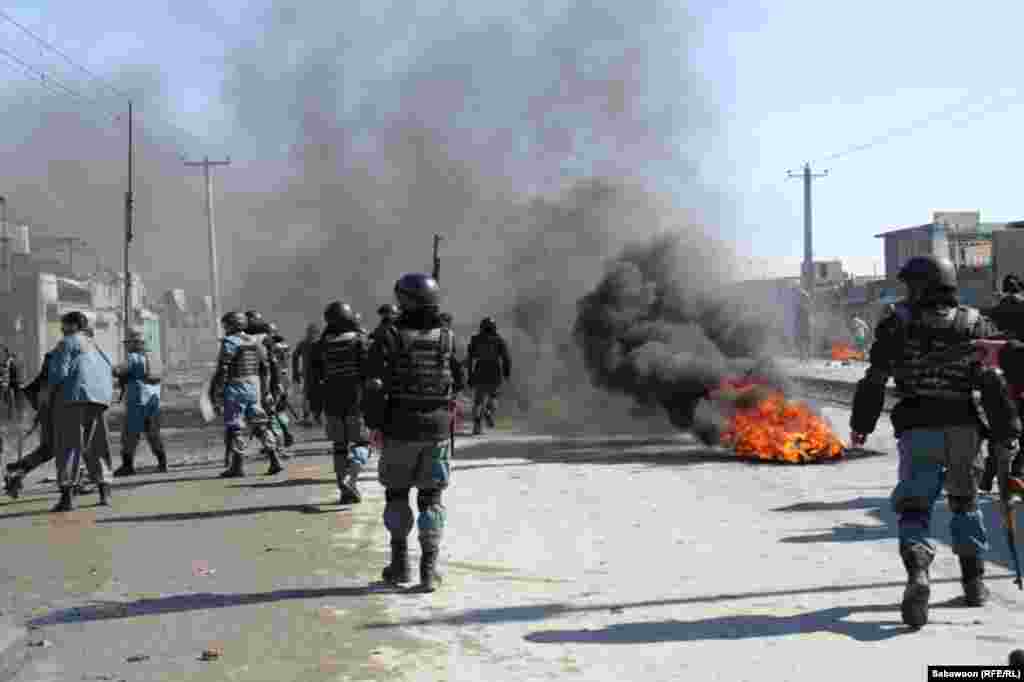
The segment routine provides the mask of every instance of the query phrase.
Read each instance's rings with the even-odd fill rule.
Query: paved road
[[[994,530],[993,604],[984,609],[961,608],[955,561],[945,544],[938,560],[933,626],[912,634],[898,623],[902,577],[887,498],[894,473],[892,436],[883,425],[869,444],[877,450],[839,464],[811,466],[752,465],[675,433],[573,438],[508,431],[482,439],[461,439],[453,488],[446,495],[450,524],[444,553],[445,589],[431,596],[391,591],[375,583],[386,557],[382,491],[368,473],[363,505],[339,509],[324,442],[303,442],[286,475],[266,479],[258,462],[245,480],[221,481],[216,431],[181,430],[174,439],[178,464],[166,475],[148,474],[116,483],[113,509],[84,508],[68,516],[45,513],[56,497],[50,483],[35,487],[21,500],[0,505],[0,529],[5,558],[0,576],[0,680],[541,680],[676,680],[688,675],[707,680],[923,679],[927,663],[1001,663],[1010,649],[1024,645],[1024,625],[1018,617],[1021,597],[1009,580],[1005,540]],[[939,541],[948,544],[948,511],[942,504],[934,518]],[[197,660],[204,648],[223,647],[223,657],[210,663]],[[849,421],[842,408],[825,408],[836,425]],[[990,500],[982,505],[991,528],[999,529]]]

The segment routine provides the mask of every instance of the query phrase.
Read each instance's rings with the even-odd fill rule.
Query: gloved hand
[[[861,448],[865,445],[868,434],[858,433],[860,432],[851,431],[851,435],[850,439],[852,447]]]

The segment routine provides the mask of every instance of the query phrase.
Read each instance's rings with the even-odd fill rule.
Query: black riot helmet
[[[950,259],[934,256],[920,256],[909,259],[900,271],[897,278],[908,287],[910,301],[925,304],[944,303],[955,304],[958,285],[956,269]]]
[[[479,328],[480,332],[485,333],[497,333],[497,325],[494,319],[488,316],[482,319],[480,323]]]
[[[277,324],[273,322],[267,323],[267,333],[274,335],[279,335],[279,328]]]
[[[390,319],[398,316],[400,311],[396,305],[392,304],[383,304],[377,310],[377,314],[382,318]]]
[[[258,322],[263,322],[263,317],[261,313],[257,311],[253,310],[245,311],[245,316],[250,323],[260,321]]]
[[[395,284],[394,293],[402,309],[412,311],[428,308],[437,309],[441,301],[441,293],[437,281],[427,274],[419,273],[410,273],[402,276]]]
[[[232,311],[223,315],[220,320],[221,324],[228,332],[232,333],[241,331],[245,329],[248,323],[246,316],[242,313],[237,311]]]
[[[357,325],[356,316],[350,305],[337,301],[333,301],[324,309],[324,319],[327,325],[336,328],[354,329]]]

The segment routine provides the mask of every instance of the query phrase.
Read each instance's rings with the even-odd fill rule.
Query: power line
[[[66,85],[56,78],[44,71],[24,61],[14,54],[4,48],[0,47],[0,54],[17,63],[27,70],[39,77],[41,80],[55,85],[66,93],[72,96],[100,106],[107,115],[113,115],[112,111],[103,107],[97,99],[88,97]]]
[[[61,57],[71,65],[80,70],[98,82],[112,92],[126,99],[130,97],[125,93],[114,87],[59,49],[36,34],[26,27],[15,20],[8,14],[0,9],[0,17],[17,27],[32,38],[41,45],[47,48]]]
[[[819,162],[836,160],[860,151],[865,151],[883,145],[900,138],[908,136],[928,126],[941,122],[954,120],[959,113],[967,113],[968,115],[964,122],[975,120],[987,114],[999,103],[1007,103],[1018,97],[1018,92],[1014,90],[1010,93],[997,96],[990,96],[987,103],[980,109],[974,112],[970,111],[971,106],[979,101],[973,96],[969,94],[939,110],[931,113],[904,126],[892,128],[865,143],[854,145],[842,151],[823,157]]]

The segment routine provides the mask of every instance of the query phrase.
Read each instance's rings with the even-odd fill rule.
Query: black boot
[[[272,476],[282,472],[284,470],[277,452],[275,449],[268,449],[267,454],[270,465],[265,475]]]
[[[238,452],[231,452],[231,462],[229,468],[220,474],[220,478],[236,478],[245,476],[243,461],[243,455]]]
[[[113,477],[124,477],[137,475],[134,466],[134,456],[130,455],[122,454],[122,466],[113,472]]]
[[[56,506],[50,511],[55,512],[68,512],[73,510],[72,489],[69,487],[63,487],[61,490],[61,495],[60,500]]]
[[[18,498],[23,487],[24,474],[18,473],[5,475],[4,480],[4,488],[7,495],[14,499]]]
[[[344,505],[359,504],[361,501],[361,494],[354,479],[349,479],[348,475],[338,475],[338,482],[340,493],[339,505]]]
[[[159,453],[155,453],[158,465],[157,469],[158,473],[168,473],[168,463],[166,453],[161,452]]]
[[[982,559],[976,556],[959,556],[962,577],[961,578],[965,599],[965,604],[969,607],[979,607],[984,606],[991,593],[983,581],[984,571],[984,563]]]
[[[391,545],[391,563],[382,570],[382,577],[384,581],[392,585],[398,585],[404,583],[408,583],[412,581],[411,567],[409,563],[408,546],[407,541],[400,541],[392,540]]]
[[[919,546],[901,548],[901,557],[907,572],[908,578],[901,605],[901,611],[903,622],[913,628],[918,629],[927,624],[930,593],[929,568],[934,556],[925,547]]]
[[[423,548],[420,563],[420,583],[419,588],[421,592],[431,593],[437,590],[443,582],[442,576],[437,571],[436,566],[439,552],[438,549],[429,549]]]
[[[482,426],[480,417],[473,420],[474,422],[473,431],[473,435],[482,435]]]
[[[110,506],[110,488],[109,484],[103,483],[98,484],[99,500],[99,506]]]

